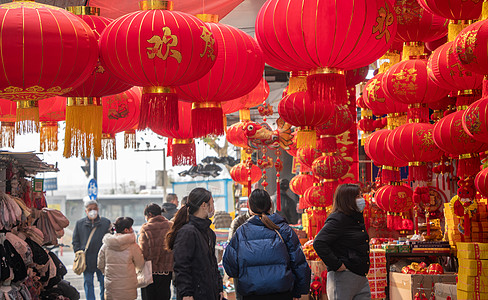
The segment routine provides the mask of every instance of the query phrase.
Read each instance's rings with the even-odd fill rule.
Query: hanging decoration
[[[39,114],[38,101],[44,99],[65,94],[83,82],[93,70],[98,56],[97,40],[95,35],[86,23],[77,17],[63,9],[56,7],[30,1],[16,1],[0,5],[0,17],[3,21],[0,30],[0,43],[3,71],[0,77],[0,98],[18,102],[17,123],[17,133],[21,134],[39,131]],[[72,48],[76,44],[76,51],[65,51]]]
[[[483,3],[483,1],[476,1],[454,0],[447,1],[441,0],[419,0],[418,2],[423,8],[431,13],[436,15],[441,16],[447,19],[458,20],[466,20],[477,19],[480,17]]]
[[[244,163],[242,162],[231,168],[230,173],[231,178],[236,182],[242,185],[247,188],[248,194],[247,196],[249,196],[251,192],[251,185],[257,182],[261,179],[262,173],[260,168],[252,163],[252,160],[249,159],[248,161]]]
[[[293,177],[290,181],[289,185],[292,192],[298,195],[299,195],[299,209],[304,209],[310,206],[310,204],[306,202],[305,203],[305,198],[303,196],[308,189],[313,186],[314,183],[318,183],[316,178],[312,175],[303,172],[299,172],[301,173]]]
[[[241,110],[248,110],[253,107],[257,106],[262,103],[268,98],[270,91],[269,85],[267,81],[262,77],[261,80],[252,91],[245,95],[232,100],[222,102],[222,108],[224,115],[229,114]]]
[[[66,108],[66,99],[63,97],[52,97],[39,102],[39,109],[40,131],[40,152],[54,151],[58,151],[58,122],[65,120]]]
[[[12,101],[4,99],[0,99],[0,147],[3,148],[7,147],[14,148],[15,144],[15,132],[16,110],[16,103]]]
[[[413,208],[413,193],[412,189],[408,186],[397,183],[399,184],[387,185],[379,188],[375,193],[375,198],[377,206],[387,212],[387,227],[392,230],[404,230],[403,221],[401,213],[407,212]]]
[[[143,87],[143,92],[139,122],[139,129],[160,127],[168,129],[178,129],[178,97],[173,87],[192,82],[202,77],[211,69],[215,62],[218,54],[218,48],[210,28],[198,18],[182,12],[172,11],[173,1],[142,1],[141,6],[141,11],[130,13],[112,22],[104,31],[100,38],[101,60],[104,66],[123,81],[130,84]],[[120,35],[128,37],[120,40]]]

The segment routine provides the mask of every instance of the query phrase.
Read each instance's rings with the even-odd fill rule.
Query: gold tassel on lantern
[[[65,146],[63,155],[67,158],[74,156],[79,157],[90,157],[92,152],[96,158],[101,156],[101,145],[103,114],[103,109],[101,105],[101,99],[93,97],[67,97],[66,117]]]
[[[243,109],[239,110],[239,116],[240,122],[248,121],[252,120],[250,118],[250,109]]]
[[[303,71],[299,71],[297,72],[290,72],[289,84],[288,86],[287,95],[289,95],[298,92],[307,91],[307,80],[308,72]]]
[[[484,20],[488,19],[488,1],[486,0],[483,3],[482,7],[482,11],[480,20]]]
[[[136,132],[133,128],[132,130],[126,130],[124,133],[124,149],[135,149],[136,147]]]
[[[408,60],[413,56],[419,56],[424,54],[424,43],[422,42],[405,42],[403,46],[402,59],[402,61]]]
[[[57,151],[58,149],[58,123],[56,122],[51,121],[47,121],[45,122],[41,122],[40,129],[40,151],[42,152],[53,151]]]
[[[461,31],[468,26],[473,23],[473,20],[450,20],[450,22],[448,26],[448,42],[450,42],[454,41]]]
[[[1,136],[0,143],[0,147],[5,148],[5,147],[14,148],[15,142],[15,123],[13,122],[1,122],[0,133],[0,138]]]
[[[313,127],[304,126],[300,127],[297,133],[297,148],[301,148],[308,145],[315,149],[317,143],[317,139],[316,132]]]
[[[106,133],[102,134],[101,144],[102,148],[101,158],[104,159],[114,160],[117,158],[116,145],[115,135],[113,134],[104,134]]]
[[[38,101],[17,101],[16,124],[16,130],[17,134],[35,133],[39,132],[39,112]]]
[[[379,73],[383,73],[387,71],[389,68],[397,63],[401,61],[401,56],[399,52],[395,50],[390,50],[382,56],[378,61],[379,65]]]

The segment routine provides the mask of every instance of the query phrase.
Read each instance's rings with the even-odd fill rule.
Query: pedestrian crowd
[[[92,200],[85,203],[86,217],[77,222],[73,234],[73,247],[75,252],[82,251],[85,255],[84,287],[87,300],[95,300],[94,283],[95,273],[100,285],[100,300],[133,300],[137,298],[137,289],[141,288],[142,300],[171,300],[171,281],[178,300],[224,300],[223,283],[215,252],[216,235],[210,227],[212,223],[210,219],[214,214],[214,200],[210,192],[203,188],[194,188],[185,199],[185,204],[178,209],[178,197],[174,194],[169,194],[163,206],[153,203],[146,206],[144,212],[146,223],[141,227],[137,238],[132,227],[134,222],[131,217],[118,217],[112,226],[111,222],[98,214],[98,203]],[[311,272],[296,234],[282,215],[273,212],[273,202],[266,190],[256,189],[251,194],[247,204],[248,212],[233,221],[229,235],[229,243],[223,255],[222,263],[226,274],[234,279],[237,299],[252,300],[296,300],[309,293]],[[348,187],[345,194],[336,193],[334,198],[333,219],[329,218],[314,243],[317,252],[334,276],[329,275],[327,284],[329,299],[368,299],[369,289],[364,283],[366,268],[365,261],[368,249],[359,243],[359,239],[368,239],[361,213],[365,201],[359,196],[359,189]],[[351,234],[341,236],[341,231],[350,230]],[[352,287],[347,285],[350,281],[355,283]]]

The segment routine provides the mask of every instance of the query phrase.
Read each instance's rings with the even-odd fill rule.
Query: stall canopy
[[[0,151],[0,166],[5,165],[9,163],[13,163],[19,168],[24,169],[26,176],[34,176],[38,173],[47,172],[59,172],[58,168],[53,165],[47,163],[42,161],[35,153],[31,152],[16,152]]]

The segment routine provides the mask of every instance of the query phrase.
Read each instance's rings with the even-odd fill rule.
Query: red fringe
[[[396,182],[400,181],[401,177],[400,171],[389,170],[384,168],[382,168],[381,171],[381,175],[382,183],[385,183]]]
[[[409,166],[409,180],[410,182],[419,181],[428,181],[428,169],[427,165],[423,165],[419,166]]]
[[[392,213],[388,213],[387,216],[387,228],[391,230],[394,230],[394,226],[392,225],[394,224],[393,219],[394,215],[393,217]]]
[[[224,135],[224,131],[223,112],[221,107],[213,107],[209,108],[193,108],[191,112],[192,120],[192,128],[194,137],[205,137],[209,135],[214,136],[219,136]]]
[[[143,130],[149,128],[171,130],[179,130],[178,113],[178,96],[174,93],[146,93],[142,95],[141,102],[140,115],[138,127],[139,130]]]
[[[165,156],[170,157],[172,156],[173,147],[171,146],[173,145],[172,143],[173,139],[172,138],[168,138],[167,147],[167,155]]]
[[[427,123],[429,122],[429,108],[427,107],[410,107],[408,110],[408,118],[413,120],[416,119],[420,120],[420,122]]]
[[[337,144],[336,137],[334,136],[328,136],[324,137],[320,137],[317,142],[317,148],[324,153],[333,152],[337,150]]]
[[[314,102],[315,101],[326,101],[332,103],[336,105],[341,105],[347,103],[347,92],[345,75],[342,74],[330,73],[328,74],[319,74],[309,75],[307,78],[307,90]]]
[[[277,208],[276,206],[277,211],[281,211],[281,200],[280,185],[280,181],[281,180],[277,179],[276,196],[277,194],[276,200],[277,198]]]
[[[299,196],[299,209],[305,209],[309,207],[309,205],[306,200],[305,197],[301,196]]]
[[[180,166],[187,165],[195,166],[196,164],[196,155],[195,144],[196,143],[192,142],[188,144],[172,144],[172,162],[173,166]]]
[[[473,176],[477,174],[480,170],[481,164],[480,158],[481,157],[477,156],[475,157],[467,158],[458,160],[457,169],[457,173],[456,175],[461,178],[464,178],[468,176]]]

